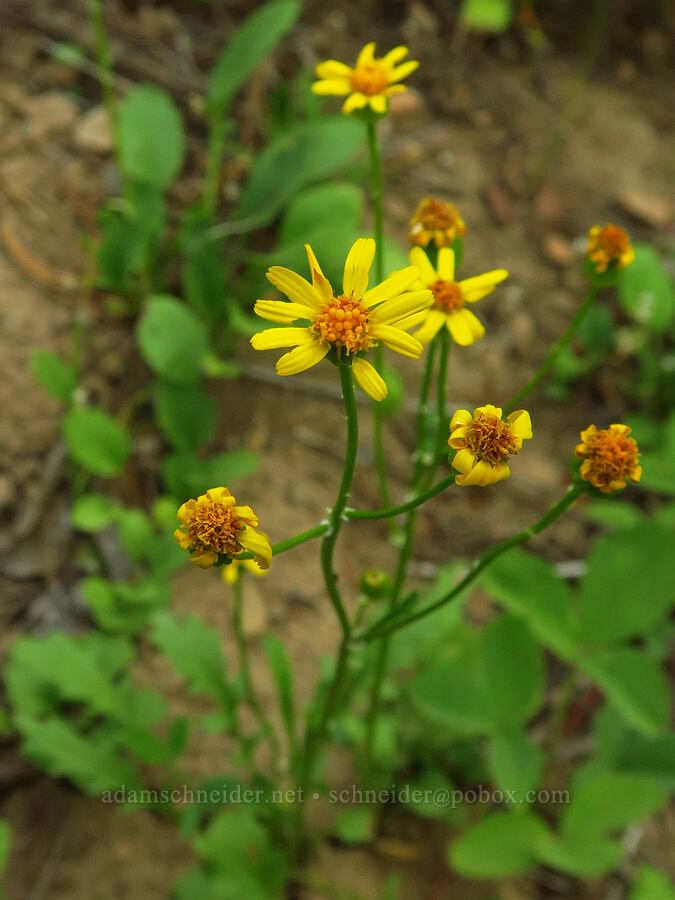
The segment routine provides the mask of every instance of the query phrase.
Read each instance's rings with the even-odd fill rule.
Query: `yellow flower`
[[[413,247],[409,255],[410,260],[420,271],[420,285],[431,288],[434,299],[422,325],[414,334],[423,344],[428,344],[445,324],[456,343],[466,346],[483,337],[486,331],[479,319],[465,307],[465,303],[472,303],[491,293],[496,285],[508,277],[508,272],[502,268],[457,282],[454,280],[455,268],[455,256],[452,248],[446,247],[439,249],[437,269],[433,267],[425,251],[418,247]]]
[[[593,424],[581,433],[581,443],[576,446],[575,455],[583,460],[580,469],[580,476],[604,493],[611,493],[626,487],[627,478],[639,483],[643,468],[638,464],[639,454],[637,442],[630,436],[631,428],[623,424],[613,424],[604,430],[598,430]]]
[[[223,566],[222,570],[224,583],[232,585],[238,581],[240,574],[239,569],[242,567],[246,568],[250,573],[258,577],[261,577],[267,574],[266,570],[261,568],[257,560],[251,559],[240,560],[234,559],[229,565]]]
[[[533,435],[530,414],[524,410],[515,411],[508,416],[506,421],[502,421],[502,409],[491,405],[475,408],[473,415],[467,410],[457,410],[450,423],[449,446],[457,451],[451,464],[462,474],[456,476],[455,483],[461,486],[473,485],[484,486],[509,478],[510,470],[507,461],[510,455],[517,455],[520,451],[524,440],[531,439]]]
[[[218,561],[220,556],[232,558],[245,551],[250,551],[261,568],[268,569],[272,558],[272,550],[266,534],[255,530],[259,521],[250,506],[237,506],[236,501],[227,488],[220,487],[209,490],[196,500],[190,499],[180,507],[176,515],[183,525],[173,533],[181,549],[190,553],[190,561],[202,568],[208,568]]]
[[[418,61],[411,60],[401,63],[409,50],[404,46],[396,47],[382,58],[374,56],[375,41],[363,47],[353,68],[336,60],[328,60],[317,65],[316,72],[318,80],[312,86],[312,90],[315,94],[326,95],[347,96],[342,108],[343,113],[348,114],[355,110],[370,106],[375,113],[386,113],[388,106],[388,97],[392,94],[405,91],[407,86],[398,83],[419,67]]]
[[[407,292],[410,285],[419,278],[419,271],[413,265],[393,273],[380,284],[368,289],[369,273],[375,253],[375,240],[359,238],[349,252],[344,269],[342,294],[336,295],[322,271],[310,246],[305,244],[313,283],[288,269],[276,266],[270,268],[266,278],[291,301],[257,300],[255,314],[272,321],[289,324],[299,319],[309,320],[310,324],[296,327],[270,328],[253,336],[250,342],[255,350],[295,347],[278,360],[275,371],[282,376],[297,374],[315,365],[330,353],[335,361],[348,357],[351,361],[354,375],[363,390],[376,400],[383,400],[388,395],[385,383],[377,370],[361,356],[381,341],[391,349],[406,357],[418,359],[423,351],[422,344],[403,329],[419,324],[420,317],[433,301],[431,291],[423,289]]]
[[[626,231],[620,227],[612,224],[608,224],[604,226],[593,226],[588,233],[589,242],[587,247],[586,254],[597,273],[605,272],[609,266],[613,265],[616,269],[624,269],[634,261],[634,253],[630,239]]]
[[[437,248],[451,245],[457,236],[463,236],[466,231],[465,223],[453,205],[428,196],[419,205],[410,223],[409,242],[425,247],[433,240]]]

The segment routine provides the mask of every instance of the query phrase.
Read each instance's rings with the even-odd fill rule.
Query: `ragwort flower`
[[[473,415],[467,410],[458,410],[451,419],[449,446],[457,451],[451,465],[462,474],[456,476],[455,483],[461,486],[475,485],[484,486],[509,478],[510,470],[506,460],[520,452],[524,440],[532,438],[533,434],[530,414],[524,410],[513,411],[504,422],[502,418],[502,409],[488,404],[474,410]]]
[[[444,247],[439,250],[437,269],[433,267],[425,251],[418,247],[413,247],[409,255],[410,260],[420,271],[420,285],[431,289],[435,301],[427,312],[423,325],[413,334],[424,344],[428,344],[445,324],[456,343],[466,346],[483,337],[486,331],[479,319],[469,310],[465,308],[465,304],[476,302],[493,291],[496,285],[508,277],[508,272],[502,268],[457,282],[455,280],[455,253],[450,247]]]
[[[593,424],[581,433],[581,443],[576,446],[575,455],[583,460],[580,469],[580,477],[604,493],[610,493],[625,488],[628,479],[639,483],[643,468],[638,464],[639,452],[637,442],[630,436],[631,428],[623,424],[611,424],[608,429],[598,430]]]
[[[173,533],[181,548],[189,553],[191,562],[202,568],[207,568],[219,561],[229,562],[245,551],[252,552],[256,561],[263,570],[268,568],[272,558],[272,551],[267,535],[256,530],[259,521],[250,506],[238,506],[235,499],[226,487],[218,487],[209,490],[197,499],[190,499],[180,507],[176,515],[183,525]]]
[[[634,261],[634,251],[629,236],[623,228],[612,224],[607,224],[603,226],[593,226],[588,233],[588,243],[586,254],[596,273],[603,273],[611,266],[617,269],[624,269]]]
[[[374,57],[375,41],[363,47],[353,68],[336,60],[328,60],[317,65],[316,72],[318,80],[312,86],[312,90],[315,94],[326,95],[347,96],[342,108],[343,113],[348,114],[355,110],[369,106],[375,113],[385,114],[388,107],[388,98],[391,94],[403,92],[408,88],[399,82],[413,72],[419,65],[418,61],[411,60],[401,63],[409,50],[404,46],[396,47],[383,57]]]
[[[419,205],[410,222],[409,243],[425,247],[433,240],[437,248],[448,246],[452,244],[457,236],[464,236],[466,229],[464,221],[452,204],[437,200],[431,196],[427,196]]]
[[[257,300],[255,307],[256,314],[271,321],[290,324],[300,319],[309,320],[309,326],[270,328],[253,336],[250,343],[257,350],[294,347],[277,361],[276,370],[281,377],[296,374],[315,365],[330,353],[335,362],[349,358],[357,383],[375,400],[383,400],[387,394],[386,384],[377,371],[362,355],[380,342],[401,355],[416,359],[422,354],[422,344],[403,329],[419,324],[421,316],[433,300],[431,292],[423,288],[411,292],[407,290],[420,276],[414,265],[393,273],[380,284],[368,289],[368,279],[375,252],[374,239],[359,238],[349,252],[344,269],[342,293],[336,295],[322,271],[310,246],[305,244],[313,283],[289,269],[277,266],[270,267],[267,279],[291,301]]]

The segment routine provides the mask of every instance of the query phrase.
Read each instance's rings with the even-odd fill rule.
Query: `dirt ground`
[[[640,15],[634,42],[624,34],[632,19],[625,15],[587,83],[582,79],[581,42],[552,20],[546,50],[534,55],[517,32],[492,40],[453,37],[450,4],[394,3],[383,21],[379,5],[335,3],[327,14],[318,1],[308,3],[302,21],[277,58],[284,74],[326,56],[349,59],[374,32],[383,48],[405,40],[422,68],[383,129],[387,232],[403,240],[411,212],[421,197],[432,192],[456,202],[468,226],[464,272],[468,275],[503,265],[512,273],[505,287],[480,304],[487,338],[451,355],[450,403],[457,407],[504,400],[531,372],[574,313],[584,288],[579,262],[589,224],[611,220],[663,248],[672,222],[666,200],[675,175],[675,115],[669,103],[668,53],[663,34]],[[74,323],[86,321],[85,386],[90,395],[118,414],[145,375],[134,351],[133,322],[108,315],[102,295],[91,291],[92,268],[86,245],[96,232],[95,210],[118,186],[94,78],[53,61],[49,47],[63,39],[90,48],[84,0],[5,2],[0,10],[0,397],[0,650],[19,633],[87,627],[76,595],[75,537],[69,528],[64,456],[58,433],[59,409],[30,378],[29,357],[37,349],[67,352]],[[0,814],[12,824],[13,848],[6,879],[7,900],[135,900],[167,897],[173,880],[192,863],[190,850],[163,819],[146,811],[126,816],[33,771],[9,739],[0,748]],[[326,398],[315,384],[334,389],[328,370],[278,383],[259,374],[261,364],[272,373],[272,353],[263,360],[241,345],[247,377],[213,387],[221,422],[214,449],[253,448],[263,456],[260,472],[241,487],[275,541],[317,523],[333,500],[344,445],[339,397]],[[456,491],[437,498],[420,512],[412,572],[420,580],[453,555],[471,556],[537,518],[564,488],[567,460],[581,427],[620,420],[626,409],[609,372],[584,385],[571,403],[555,405],[539,390],[530,402],[536,438],[513,466],[513,478],[495,489]],[[172,199],[181,204],[192,201],[204,158],[204,133],[192,110],[222,38],[252,4],[110,3],[106,6],[120,88],[149,79],[170,90],[184,112],[190,133],[187,169]],[[316,879],[371,898],[378,894],[390,870],[402,871],[405,898],[460,900],[623,897],[612,882],[584,887],[550,873],[499,885],[468,885],[449,872],[429,835],[414,838],[420,861],[401,865],[383,846],[356,850],[326,846],[315,866]],[[316,675],[316,659],[336,644],[336,628],[311,551],[280,556],[265,582],[265,600],[251,598],[247,624],[253,641],[267,625],[277,631],[292,654],[302,695],[308,695]],[[384,525],[351,524],[338,548],[337,565],[349,590],[367,565],[391,563],[393,555]],[[227,635],[230,627],[218,576],[187,570],[176,577],[175,608],[195,611]],[[532,543],[537,551],[558,562],[579,559],[591,532],[577,510]],[[413,417],[402,415],[387,426],[387,453],[396,496],[405,495],[413,428]],[[363,405],[361,446],[352,503],[364,507],[379,506],[372,469],[369,408]],[[667,866],[675,827],[670,816],[646,827],[637,856]],[[186,767],[195,776],[222,770],[229,748],[216,739],[192,743]],[[261,84],[254,78],[236,109],[250,140],[257,143],[263,123]],[[146,647],[139,676],[181,704],[180,691],[169,668]],[[142,468],[147,446],[136,446],[139,476],[121,488],[126,502],[146,501],[157,487],[157,471]],[[403,360],[399,370],[413,388],[419,373],[415,363]],[[271,700],[271,687],[255,668],[263,695]],[[329,896],[317,887],[304,895],[317,900]]]

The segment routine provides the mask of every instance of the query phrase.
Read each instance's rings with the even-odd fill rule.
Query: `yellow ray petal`
[[[507,418],[511,431],[514,435],[523,439],[531,439],[533,436],[533,432],[531,418],[529,412],[525,410],[518,410],[511,413]]]
[[[322,360],[328,352],[330,348],[328,344],[322,344],[317,341],[313,341],[312,343],[302,346],[297,347],[284,355],[279,359],[276,365],[276,372],[281,376],[289,376],[307,370]]]
[[[190,521],[194,517],[194,513],[198,503],[193,499],[190,499],[181,505],[177,513],[177,517],[181,522],[186,523]]]
[[[437,334],[441,328],[445,325],[447,317],[441,311],[432,309],[429,312],[425,322],[413,335],[423,344],[428,344]]]
[[[400,84],[396,84],[390,85],[383,91],[386,96],[390,96],[397,93],[401,93],[407,91],[408,89],[406,85]]]
[[[505,463],[499,463],[496,465],[491,467],[491,481],[488,483],[496,483],[509,477],[510,475],[510,467]]]
[[[374,59],[374,54],[376,43],[374,42],[370,42],[364,46],[360,52],[357,59],[356,67],[359,67],[371,64]]]
[[[269,328],[252,336],[250,342],[252,347],[256,350],[267,350],[298,346],[312,342],[316,338],[307,327],[283,327],[281,328]]]
[[[491,404],[486,404],[486,405],[475,408],[474,413],[474,417],[480,413],[493,416],[500,418],[502,417],[502,408],[497,407]]]
[[[233,512],[249,526],[254,527],[258,526],[258,517],[250,506],[246,505],[242,505],[233,507]]]
[[[218,553],[213,550],[209,549],[200,552],[192,553],[190,556],[190,561],[194,564],[201,568],[208,568],[216,562],[218,558]]]
[[[415,60],[410,60],[394,68],[390,77],[390,82],[396,82],[401,80],[409,75],[419,67],[419,61]]]
[[[397,327],[407,331],[413,328],[416,328],[425,322],[429,314],[428,308],[423,310],[412,315],[409,315],[401,319],[396,322]]]
[[[480,460],[465,473],[455,478],[455,483],[461,486],[486,486],[492,482],[493,475],[491,465],[484,460]]]
[[[387,388],[386,384],[375,368],[365,359],[357,357],[353,362],[352,367],[355,379],[362,389],[373,399],[377,401],[383,400],[387,395]]]
[[[465,409],[459,409],[453,414],[450,424],[451,429],[457,425],[468,425],[473,419],[471,413]]]
[[[305,278],[289,269],[279,266],[273,266],[268,270],[266,277],[277,289],[283,293],[292,301],[309,307],[318,312],[322,306],[322,299],[317,291]]]
[[[219,503],[228,507],[234,505],[235,500],[228,488],[224,487],[218,487],[207,490],[207,496],[215,503]]]
[[[331,284],[324,275],[312,248],[308,242],[305,246],[312,279],[312,284],[324,301],[330,300],[333,296],[333,292]]]
[[[360,92],[354,92],[347,97],[342,107],[342,111],[344,114],[348,114],[357,109],[364,108],[368,103],[368,96]]]
[[[272,559],[272,551],[268,537],[265,533],[259,532],[247,526],[239,536],[239,542],[244,549],[253,553],[257,561],[261,568],[268,569]]]
[[[402,45],[394,48],[385,55],[382,60],[385,65],[392,68],[404,58],[409,53],[408,47]]]
[[[409,256],[410,262],[419,270],[421,282],[426,286],[429,286],[438,280],[438,276],[427,255],[421,247],[415,246],[410,251]]]
[[[352,70],[348,65],[339,61],[331,59],[322,62],[317,65],[315,70],[316,74],[319,79],[350,78]]]
[[[447,327],[454,341],[461,346],[467,346],[473,343],[474,339],[472,331],[468,323],[462,315],[462,311],[449,314],[447,320]]]
[[[385,301],[375,308],[370,315],[370,323],[375,324],[393,324],[409,316],[430,308],[433,302],[433,295],[428,289],[404,293],[390,300]]]
[[[291,302],[267,300],[260,299],[255,303],[254,312],[259,316],[270,321],[281,323],[291,323],[299,319],[313,319],[316,314],[315,310],[305,305]]]
[[[465,448],[458,451],[455,455],[452,462],[452,466],[462,474],[467,474],[477,461],[475,455],[469,449]]]
[[[188,535],[180,529],[176,529],[174,532],[174,537],[182,550],[187,551],[191,545],[191,541]]]
[[[468,302],[475,302],[486,296],[494,290],[495,286],[504,280],[508,277],[508,271],[504,269],[497,269],[481,275],[459,281],[459,285],[464,298]]]
[[[462,309],[456,314],[461,316],[471,332],[474,341],[482,338],[485,334],[485,328],[479,319],[468,309]]]
[[[387,98],[385,94],[381,93],[370,97],[369,100],[370,107],[376,112],[382,114],[387,111]]]
[[[350,250],[345,264],[343,278],[343,291],[346,297],[352,296],[356,299],[360,299],[367,292],[369,274],[375,252],[375,241],[371,238],[360,238],[355,241]]]
[[[445,281],[453,282],[455,277],[455,255],[453,250],[448,247],[442,247],[438,253],[438,260],[437,269],[439,278]]]
[[[349,78],[338,78],[331,78],[317,81],[313,83],[311,89],[314,94],[321,95],[345,96],[352,90]]]
[[[411,335],[395,326],[383,324],[376,324],[370,328],[370,333],[376,338],[383,341],[387,347],[403,356],[414,359],[418,359],[423,351],[423,346],[417,338]]]
[[[366,292],[363,296],[362,301],[365,306],[370,307],[382,301],[390,299],[409,289],[412,284],[418,279],[418,271],[416,266],[410,266],[394,272],[383,281]]]

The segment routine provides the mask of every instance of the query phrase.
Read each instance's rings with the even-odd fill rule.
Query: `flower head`
[[[344,114],[369,106],[375,113],[385,114],[388,106],[388,97],[392,94],[405,91],[407,86],[398,83],[420,66],[417,61],[411,60],[401,63],[409,50],[403,46],[396,47],[383,57],[374,57],[375,41],[363,47],[353,68],[336,60],[328,60],[317,65],[316,70],[317,80],[312,86],[312,90],[315,94],[326,95],[347,96],[342,108]]]
[[[246,550],[253,553],[256,561],[263,570],[268,568],[272,558],[272,550],[266,534],[255,530],[259,521],[250,506],[238,506],[235,499],[226,487],[217,487],[209,490],[197,499],[190,499],[180,507],[176,515],[183,525],[174,532],[175,538],[182,549],[190,553],[190,561],[202,568],[207,568],[215,564],[222,557],[231,560]]]
[[[581,433],[581,443],[576,446],[575,455],[583,460],[580,469],[580,477],[604,493],[610,493],[625,488],[628,479],[639,483],[643,468],[638,464],[639,452],[637,442],[630,436],[631,428],[623,424],[611,424],[608,429],[598,430],[593,424]]]
[[[410,223],[409,242],[425,247],[433,240],[437,248],[451,245],[457,236],[464,236],[466,229],[465,224],[457,210],[452,204],[437,200],[431,196],[427,196],[419,205]]]
[[[231,585],[236,583],[239,579],[240,575],[240,570],[242,567],[252,574],[257,577],[261,577],[267,574],[267,570],[262,568],[255,559],[247,559],[241,560],[233,559],[230,564],[222,567],[223,578],[224,582]]]
[[[452,248],[444,247],[439,250],[437,269],[433,267],[425,251],[415,246],[410,252],[410,260],[420,271],[420,282],[416,287],[427,286],[433,293],[433,303],[427,312],[422,325],[413,335],[424,344],[429,343],[443,326],[447,327],[455,342],[463,346],[469,345],[484,336],[485,330],[481,322],[464,304],[477,301],[493,291],[496,285],[509,275],[503,268],[457,282],[455,280],[455,256]]]
[[[412,266],[393,273],[380,284],[368,289],[369,273],[375,253],[375,240],[362,238],[356,241],[349,252],[344,269],[342,292],[337,295],[323,273],[310,246],[305,244],[313,283],[289,269],[273,266],[267,273],[268,280],[288,297],[289,301],[257,300],[255,314],[272,321],[289,324],[299,320],[309,320],[309,326],[270,328],[253,336],[250,343],[257,350],[294,347],[277,361],[276,372],[283,376],[297,374],[315,365],[330,353],[334,361],[349,360],[358,384],[375,400],[383,400],[387,394],[386,385],[377,370],[361,356],[380,342],[404,356],[416,359],[422,354],[422,344],[403,329],[419,324],[420,316],[433,302],[432,293],[423,287],[410,293],[407,289],[420,277],[417,268]]]
[[[455,477],[455,484],[462,486],[472,485],[485,486],[509,477],[510,471],[507,461],[511,455],[518,455],[524,440],[533,438],[530,414],[524,410],[515,411],[508,416],[506,422],[502,418],[502,409],[491,405],[475,408],[473,415],[467,410],[457,410],[450,423],[449,446],[457,451],[451,464],[462,474]]]
[[[611,266],[617,269],[624,269],[634,261],[634,253],[630,239],[626,231],[620,227],[612,224],[607,224],[603,226],[593,226],[588,233],[588,243],[586,254],[596,273],[603,273]]]

